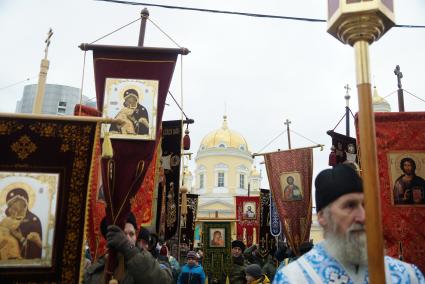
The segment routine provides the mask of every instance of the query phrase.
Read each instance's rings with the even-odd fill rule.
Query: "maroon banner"
[[[260,234],[260,201],[259,196],[236,196],[237,222],[237,239],[243,241],[248,247],[258,243],[259,238]]]
[[[282,224],[283,231],[290,247],[297,255],[299,252],[299,246],[303,243],[309,241],[311,224],[312,206],[311,194],[312,176],[312,148],[308,149],[299,149],[270,153],[264,155],[267,172],[273,198],[276,204]]]
[[[423,224],[425,216],[425,112],[405,112],[403,113],[375,113],[377,148],[382,216],[385,246],[389,255],[400,258],[416,265],[425,272],[425,228]]]
[[[105,193],[107,216],[111,223],[122,224],[130,209],[130,200],[138,191],[154,155],[154,151],[160,136],[160,128],[165,102],[178,54],[187,54],[188,49],[173,49],[138,47],[107,46],[82,44],[80,47],[84,50],[93,50],[94,71],[95,75],[97,104],[103,115],[120,120],[119,124],[113,124],[107,129],[102,129],[102,133],[109,132],[119,139],[112,139],[112,145],[114,152],[113,158],[102,160],[102,168],[103,188]]]

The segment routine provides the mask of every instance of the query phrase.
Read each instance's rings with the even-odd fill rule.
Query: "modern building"
[[[80,89],[78,88],[63,85],[51,84],[46,84],[45,89],[45,93],[43,101],[42,110],[42,114],[67,115],[73,115],[75,105],[80,103]],[[24,87],[23,96],[17,103],[16,108],[16,112],[21,113],[33,113],[33,106],[37,92],[37,84],[32,84]],[[83,105],[91,106],[96,108],[96,101],[91,101],[85,96],[82,97]]]

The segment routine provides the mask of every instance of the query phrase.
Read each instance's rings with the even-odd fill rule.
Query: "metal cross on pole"
[[[346,89],[346,94],[344,97],[346,101],[346,111],[345,115],[346,121],[346,136],[350,136],[350,114],[349,103],[350,97],[349,92],[351,89],[347,83],[344,87],[345,91]]]
[[[397,77],[398,87],[398,100],[399,112],[403,112],[405,111],[404,106],[404,99],[402,86],[401,82],[401,78],[403,78],[403,75],[401,71],[400,72],[400,67],[401,66],[397,65],[394,71],[394,73]]]
[[[286,120],[284,123],[284,125],[288,126],[287,127],[287,131],[288,143],[288,149],[291,149],[291,143],[290,134],[290,130],[289,126],[291,123],[291,121],[287,119]]]

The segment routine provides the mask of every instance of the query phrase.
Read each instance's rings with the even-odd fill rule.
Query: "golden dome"
[[[372,106],[374,110],[374,111],[381,112],[390,112],[391,110],[391,108],[388,102],[383,97],[379,96],[376,86],[374,86],[374,88],[372,98]]]
[[[257,170],[256,166],[254,166],[251,170],[251,176],[255,177],[253,176],[257,177],[261,176],[260,172]]]
[[[248,145],[244,137],[240,134],[228,128],[227,120],[227,116],[225,114],[223,117],[223,122],[222,127],[216,130],[211,132],[205,136],[202,140],[200,148],[201,151],[210,148],[235,148],[244,151],[248,151]]]

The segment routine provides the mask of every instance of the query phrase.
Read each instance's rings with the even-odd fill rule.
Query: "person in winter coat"
[[[270,281],[267,276],[268,275],[262,274],[262,272],[261,267],[257,264],[251,264],[246,267],[245,272],[246,276],[247,284],[268,284],[271,282]]]
[[[181,272],[178,278],[177,284],[205,284],[205,274],[203,268],[198,264],[197,263],[197,259],[196,252],[190,250],[187,254],[187,264],[186,264],[182,267]]]

